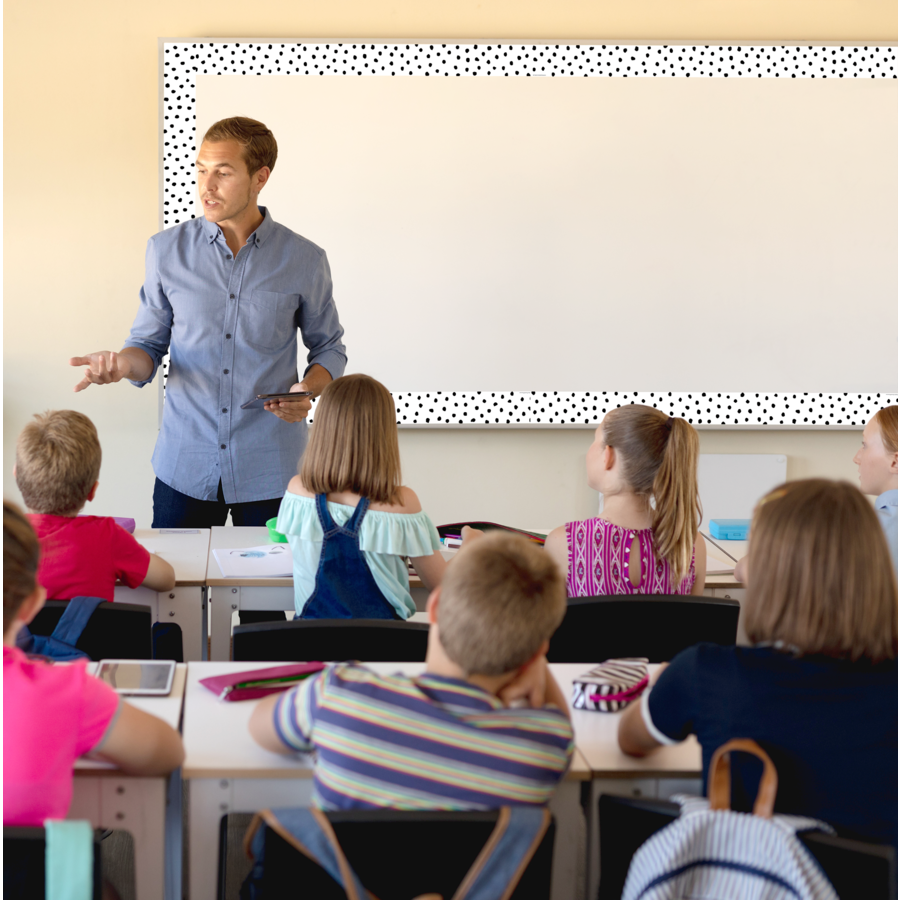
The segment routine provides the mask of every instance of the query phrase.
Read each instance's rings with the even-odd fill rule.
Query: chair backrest
[[[3,900],[45,900],[46,883],[45,866],[46,841],[44,827],[20,827],[3,826]],[[94,830],[93,900],[101,900],[102,872],[100,846],[101,831]]]
[[[627,657],[647,657],[652,663],[669,661],[680,651],[699,642],[710,642],[724,645],[735,644],[740,606],[737,600],[688,595],[620,595],[570,599],[563,621],[551,639],[547,657],[550,662],[599,662],[607,659]]]
[[[411,812],[384,809],[326,813],[347,859],[368,891],[382,900],[407,900],[430,891],[451,898],[495,827],[498,811],[472,812]],[[266,829],[264,891],[266,897],[295,896],[298,885],[302,885],[304,897],[314,897],[318,900],[346,900],[345,893],[324,870],[309,860],[271,829]],[[555,825],[553,821],[511,896],[511,900],[549,900]],[[234,881],[243,879],[249,871],[249,863],[236,869],[233,864],[226,866],[224,850],[229,817],[223,817],[220,835],[220,898],[236,896]],[[241,817],[240,826],[250,818]]]
[[[632,856],[647,839],[678,817],[680,808],[677,804],[665,801],[601,795],[599,799],[600,881],[598,900],[617,900],[621,897]],[[889,846],[871,844],[814,832],[797,834],[799,839],[817,860],[842,900],[897,900],[896,850]]]
[[[151,633],[152,619],[150,607],[136,604],[103,602],[95,610],[75,646],[95,661],[105,658],[134,659],[153,659]],[[48,635],[52,633],[67,606],[67,601],[47,601],[29,626],[33,635]]]
[[[233,634],[233,659],[243,661],[332,661],[355,660],[363,662],[424,662],[427,648],[429,624],[373,619],[298,619],[288,622],[267,622],[235,627]]]

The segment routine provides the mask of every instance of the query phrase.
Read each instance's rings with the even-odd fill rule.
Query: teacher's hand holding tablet
[[[287,422],[299,422],[305,419],[311,409],[312,401],[310,390],[305,381],[293,385],[290,389],[290,393],[302,392],[303,396],[295,400],[283,398],[267,401],[264,405],[264,409],[272,413]]]

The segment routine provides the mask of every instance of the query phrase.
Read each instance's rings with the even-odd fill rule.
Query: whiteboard
[[[197,133],[222,116],[241,114],[264,120],[279,140],[279,161],[261,199],[275,219],[327,249],[334,276],[336,300],[347,336],[349,371],[367,371],[395,391],[897,391],[897,81],[868,80],[509,78],[317,78],[199,74],[196,78]]]
[[[703,509],[702,531],[709,533],[709,522],[713,519],[751,519],[757,502],[770,491],[787,480],[787,457],[782,454],[700,454],[698,466],[698,488]]]

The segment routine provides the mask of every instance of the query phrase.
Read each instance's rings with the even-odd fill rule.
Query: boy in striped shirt
[[[261,701],[253,712],[249,728],[256,741],[269,750],[282,753],[317,751],[313,804],[328,810],[387,807],[403,809],[480,810],[506,805],[546,804],[571,760],[573,736],[566,700],[549,670],[545,656],[551,636],[566,611],[565,579],[553,561],[540,548],[520,537],[494,532],[461,549],[428,602],[430,629],[425,673],[419,676],[379,675],[360,665],[339,663],[290,691]]]

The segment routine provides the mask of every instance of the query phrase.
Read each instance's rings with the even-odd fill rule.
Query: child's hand
[[[514,680],[508,684],[497,695],[506,706],[510,706],[516,701],[524,699],[531,708],[543,708],[547,698],[547,680],[550,676],[546,656],[541,655],[516,676]]]

